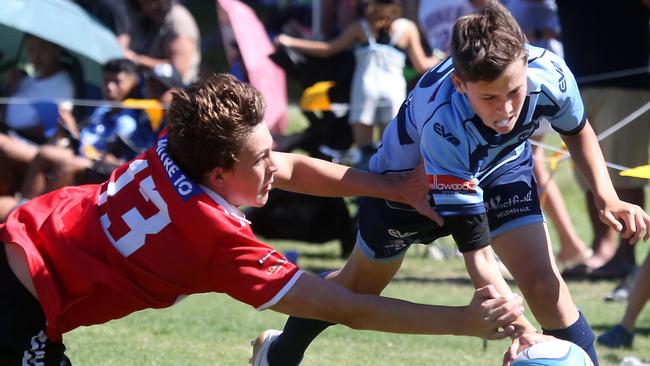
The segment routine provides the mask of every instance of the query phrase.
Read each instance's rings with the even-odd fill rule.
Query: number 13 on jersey
[[[125,256],[129,256],[145,244],[146,236],[159,233],[164,227],[171,223],[167,204],[157,190],[151,175],[141,174],[137,179],[136,176],[148,167],[147,161],[138,159],[131,162],[126,170],[113,182],[108,183],[105,191],[101,193],[98,202],[100,212],[100,222],[106,236],[120,253]],[[146,213],[151,213],[152,210],[157,212],[145,218]]]

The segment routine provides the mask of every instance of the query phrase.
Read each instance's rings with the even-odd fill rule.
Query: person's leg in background
[[[582,262],[591,256],[592,252],[585,244],[578,234],[574,226],[564,201],[562,194],[551,173],[547,170],[546,165],[545,152],[544,148],[537,146],[533,146],[534,162],[534,173],[538,186],[538,190],[540,198],[540,203],[545,214],[547,214],[552,222],[559,238],[560,251],[557,255],[557,260],[561,267],[571,267]],[[542,141],[544,135],[539,135],[532,137],[536,141]]]
[[[612,328],[597,338],[599,344],[611,348],[626,347],[630,347],[633,341],[636,321],[639,315],[650,298],[650,253],[649,253],[640,269],[630,293],[629,301],[626,307],[621,323]]]
[[[594,239],[593,244],[594,256],[584,263],[589,267],[590,277],[608,279],[623,279],[633,273],[636,267],[634,247],[612,230],[600,222],[590,191],[587,196],[590,219],[594,228]],[[581,90],[588,110],[588,115],[596,133],[600,134],[644,105],[650,98],[650,91],[609,87],[586,87]],[[644,113],[625,126],[599,141],[606,161],[629,167],[648,164],[648,149],[650,141],[650,114]],[[609,170],[611,178],[620,199],[644,207],[644,194],[643,189],[648,180],[620,176],[618,171]]]

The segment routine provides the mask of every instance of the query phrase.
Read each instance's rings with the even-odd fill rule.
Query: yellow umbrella
[[[620,172],[620,175],[623,176],[639,178],[644,179],[650,179],[650,165],[642,165],[644,166],[640,166],[628,169]]]

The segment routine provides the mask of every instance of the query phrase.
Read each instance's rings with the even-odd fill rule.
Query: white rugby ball
[[[510,366],[593,366],[591,359],[584,350],[574,343],[558,339],[554,339],[534,344],[520,353]]]

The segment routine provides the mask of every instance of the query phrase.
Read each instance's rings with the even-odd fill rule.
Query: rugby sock
[[[289,317],[286,323],[282,334],[270,345],[267,357],[270,366],[291,366],[298,365],[301,361],[306,350],[311,342],[324,330],[328,327],[335,324],[318,320],[293,317]]]
[[[285,325],[282,334],[270,345],[267,357],[270,366],[291,366],[298,365],[301,361],[307,348],[314,339],[323,331],[328,327],[336,324],[318,320],[301,318],[290,316]],[[328,274],[336,270],[320,272],[318,276],[322,278],[326,278]]]
[[[582,348],[589,356],[595,366],[599,366],[598,359],[594,345],[595,335],[592,330],[583,314],[580,311],[578,320],[567,328],[554,330],[543,329],[543,333],[561,339],[573,342]]]

